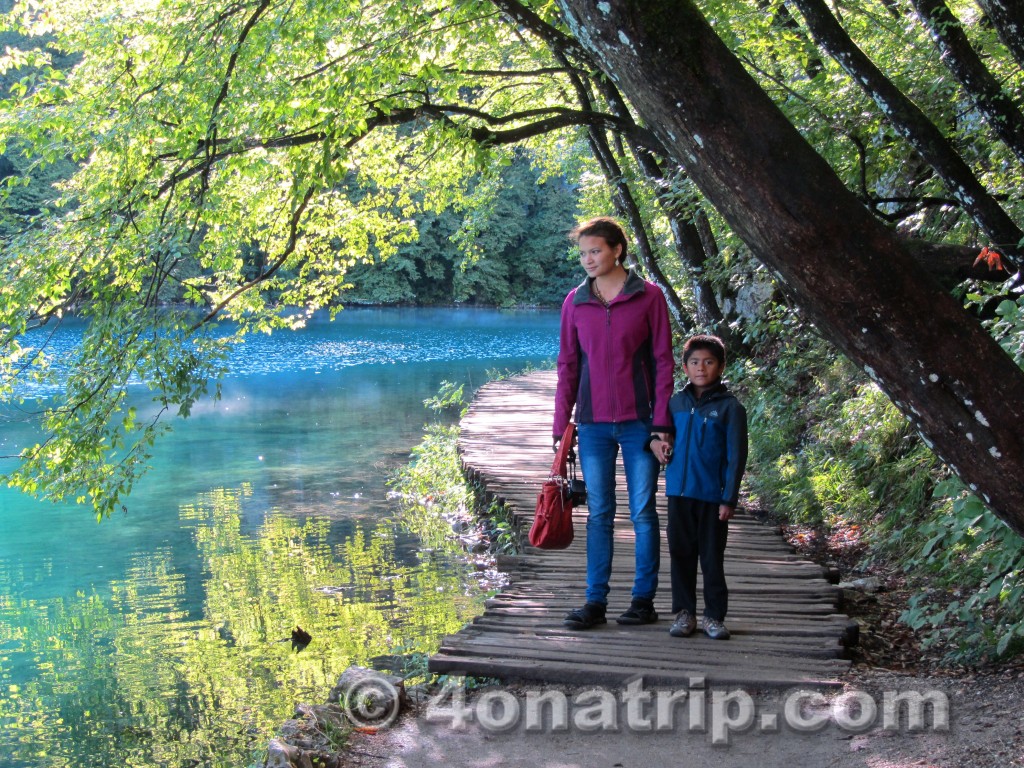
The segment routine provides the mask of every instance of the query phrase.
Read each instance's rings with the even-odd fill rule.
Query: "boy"
[[[745,409],[721,379],[725,363],[725,346],[718,337],[698,334],[687,341],[683,350],[683,367],[689,382],[670,399],[669,406],[676,427],[675,446],[652,435],[649,447],[666,467],[665,484],[668,501],[667,537],[670,551],[673,612],[677,614],[669,634],[678,637],[690,636],[696,627],[696,570],[699,559],[704,585],[704,608],[703,631],[711,639],[728,639],[730,634],[724,623],[727,607],[728,593],[724,573],[724,553],[727,541],[728,521],[734,514],[747,456],[747,423]]]

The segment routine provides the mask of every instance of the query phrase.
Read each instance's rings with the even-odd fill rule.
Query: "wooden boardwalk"
[[[566,551],[543,551],[525,545],[521,555],[498,560],[511,581],[504,590],[487,601],[484,614],[454,635],[446,637],[428,664],[431,672],[574,684],[620,685],[641,674],[646,685],[685,685],[702,676],[708,684],[741,685],[748,687],[835,686],[850,664],[842,656],[852,622],[837,612],[838,589],[825,580],[822,568],[793,553],[778,531],[740,512],[731,524],[725,567],[730,590],[729,641],[712,641],[699,632],[686,639],[669,636],[671,600],[668,550],[663,538],[659,592],[654,604],[662,619],[654,625],[621,627],[613,619],[629,605],[633,568],[633,542],[620,465],[614,559],[609,600],[609,623],[586,631],[569,631],[561,625],[566,612],[584,602],[586,508],[574,512],[576,539]],[[465,469],[494,496],[510,504],[524,537],[532,520],[537,493],[553,458],[550,435],[556,373],[545,371],[491,383],[480,389],[462,423],[460,446]],[[658,500],[662,527],[665,522],[663,493]]]

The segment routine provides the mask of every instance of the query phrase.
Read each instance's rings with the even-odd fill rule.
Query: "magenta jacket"
[[[673,392],[674,363],[667,303],[659,288],[630,271],[623,289],[607,308],[592,294],[590,277],[566,296],[561,309],[560,345],[557,363],[558,378],[553,429],[553,437],[561,437],[569,422],[574,404],[576,423],[646,420],[652,423],[652,431],[675,432],[668,405]]]

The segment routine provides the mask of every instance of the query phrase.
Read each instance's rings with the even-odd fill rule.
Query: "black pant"
[[[724,621],[728,605],[728,593],[724,570],[724,555],[728,534],[728,521],[719,520],[719,507],[717,503],[700,501],[685,497],[669,496],[667,510],[667,537],[671,559],[672,613],[685,609],[696,616],[696,579],[698,559],[703,577],[704,617]]]

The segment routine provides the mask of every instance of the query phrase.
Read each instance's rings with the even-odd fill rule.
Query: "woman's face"
[[[589,277],[594,278],[608,273],[616,268],[616,262],[623,248],[619,245],[612,247],[602,236],[580,236],[578,242],[581,264]]]

